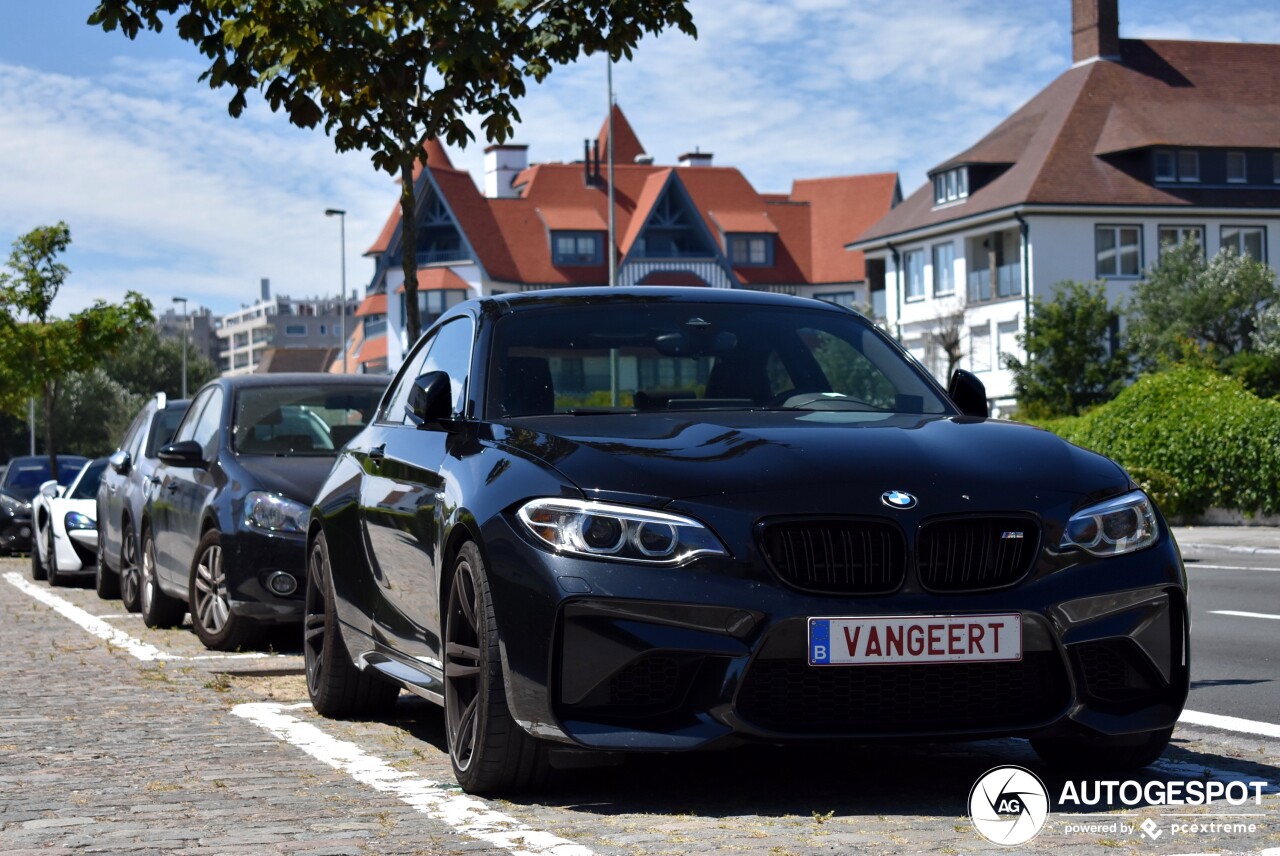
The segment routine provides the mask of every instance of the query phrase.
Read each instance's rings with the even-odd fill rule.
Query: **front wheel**
[[[260,636],[260,627],[256,622],[233,612],[224,564],[220,531],[210,529],[200,540],[190,572],[188,602],[195,632],[205,646],[213,650],[228,651],[236,649]]]
[[[332,574],[326,538],[319,532],[312,546],[308,560],[304,615],[304,660],[309,698],[317,713],[330,718],[359,718],[380,716],[392,708],[399,693],[399,687],[381,679],[370,669],[362,670],[356,667],[341,636],[331,580]]]
[[[158,584],[156,562],[156,548],[153,535],[148,531],[143,538],[140,601],[142,617],[145,625],[150,628],[167,628],[179,625],[186,611],[186,605],[180,600],[165,593]]]
[[[141,611],[141,566],[138,553],[138,539],[131,522],[126,522],[122,531],[122,541],[119,577],[121,602],[127,612],[134,613]]]
[[[55,540],[52,521],[50,521],[45,535],[47,575],[50,586],[57,587],[67,585],[67,579],[65,575],[61,575],[58,570]],[[36,547],[33,543],[33,552]]]
[[[38,544],[36,540],[37,536],[33,535],[30,547],[30,576],[33,581],[43,581],[47,579],[47,571],[46,567],[40,558]]]
[[[444,617],[444,706],[450,757],[457,781],[466,792],[483,795],[516,792],[540,786],[550,775],[547,747],[521,729],[512,718],[506,701],[494,607],[483,561],[474,542],[463,545],[455,562]]]
[[[97,548],[95,578],[95,591],[100,599],[113,599],[120,596],[119,578],[109,567],[106,560],[105,534],[102,527],[99,527],[97,534]]]
[[[1041,759],[1055,769],[1070,772],[1099,772],[1135,770],[1150,765],[1160,758],[1167,746],[1174,730],[1170,728],[1134,735],[1031,739],[1031,746]]]

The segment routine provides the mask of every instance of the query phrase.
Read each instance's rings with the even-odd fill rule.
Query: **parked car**
[[[95,573],[97,540],[96,497],[103,472],[107,466],[107,458],[98,458],[85,464],[70,485],[63,487],[53,480],[46,481],[32,500],[33,542],[31,550],[31,577],[38,580],[47,578],[51,586],[65,585],[73,577],[80,577]]]
[[[103,476],[97,497],[98,551],[95,587],[99,596],[105,599],[119,597],[128,612],[140,611],[141,568],[139,559],[140,525],[147,489],[158,463],[158,449],[169,442],[189,405],[189,400],[171,400],[162,392],[156,394],[139,412],[124,435],[119,447],[110,458],[110,466]]]
[[[310,512],[304,655],[310,699],[323,716],[367,715],[386,708],[402,687],[442,704],[453,771],[465,791],[491,793],[537,786],[557,752],[685,751],[752,741],[777,744],[888,738],[957,739],[1020,735],[1048,762],[1122,768],[1146,765],[1163,752],[1188,692],[1189,647],[1185,573],[1177,547],[1156,506],[1117,464],[1030,426],[989,419],[985,388],[973,374],[956,371],[946,392],[896,343],[852,310],[810,300],[736,289],[555,289],[467,301],[445,313],[410,352],[371,425],[339,455]]]
[[[40,485],[51,478],[48,456],[21,456],[10,459],[0,485],[0,555],[27,552],[31,547],[31,501],[39,490]],[[68,485],[87,461],[86,457],[74,455],[59,455],[56,480],[61,485]]]
[[[141,612],[149,627],[174,626],[190,611],[196,635],[212,650],[230,650],[251,642],[265,625],[301,622],[306,522],[310,505],[338,450],[369,421],[387,384],[387,377],[314,374],[275,374],[221,378],[208,383],[194,397],[170,444],[162,446],[141,521],[142,551]]]

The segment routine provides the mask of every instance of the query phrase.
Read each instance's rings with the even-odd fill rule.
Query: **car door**
[[[443,371],[450,376],[454,416],[464,415],[475,323],[467,316],[446,322],[416,354],[421,360],[402,375],[378,427],[361,492],[361,511],[379,592],[373,613],[375,632],[407,656],[439,665],[439,572],[440,537],[447,486],[440,471],[450,434],[436,430],[419,430],[403,412],[416,377],[428,372]]]
[[[99,505],[97,513],[97,525],[100,533],[107,562],[118,569],[122,545],[122,527],[128,492],[128,486],[132,472],[138,468],[140,462],[138,452],[141,436],[145,434],[147,408],[144,408],[134,420],[121,442],[118,450],[129,454],[129,464],[127,468],[118,471],[114,465],[109,465],[104,472],[99,489]]]
[[[157,467],[152,478],[151,501],[151,520],[156,546],[157,576],[171,593],[183,586],[196,545],[182,529],[191,511],[180,507],[180,503],[190,503],[196,481],[196,469],[161,463]],[[207,422],[203,422],[207,411],[210,418],[221,418],[222,393],[218,386],[210,386],[203,390],[196,398],[173,438],[174,443],[196,439],[197,430],[207,429]]]
[[[200,539],[203,512],[218,484],[220,472],[217,462],[220,443],[226,421],[225,395],[221,387],[213,387],[210,398],[195,425],[191,439],[202,447],[202,458],[206,465],[198,467],[168,467],[170,481],[164,487],[172,495],[173,530],[172,575],[170,581],[185,592],[191,565]]]

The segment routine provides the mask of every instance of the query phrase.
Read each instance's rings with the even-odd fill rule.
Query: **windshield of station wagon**
[[[724,409],[789,409],[848,410],[937,415],[952,409],[891,344],[858,316],[826,310],[743,304],[685,303],[639,300],[634,304],[564,305],[510,313],[496,327],[487,392],[487,411],[493,419],[563,413],[600,413]]]
[[[234,450],[241,454],[288,456],[333,456],[368,423],[382,395],[382,388],[316,384],[281,386],[249,387],[240,390],[236,396],[233,438]]]

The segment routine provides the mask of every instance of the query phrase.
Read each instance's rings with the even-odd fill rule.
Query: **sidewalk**
[[[1280,555],[1280,528],[1260,526],[1176,526],[1171,528],[1180,548],[1184,551],[1197,549],[1226,550],[1236,552],[1269,555]]]

